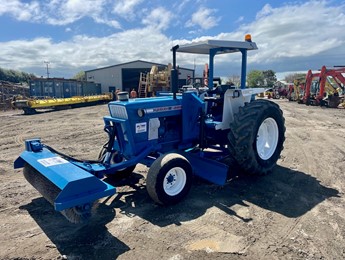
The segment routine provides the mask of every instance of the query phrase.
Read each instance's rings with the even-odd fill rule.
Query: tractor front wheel
[[[280,154],[283,149],[283,144],[285,140],[285,128],[284,124],[285,120],[279,107],[276,103],[265,100],[256,100],[250,103],[246,103],[244,107],[240,107],[239,112],[234,116],[234,120],[231,124],[228,136],[229,142],[229,150],[243,171],[249,174],[255,174],[260,175],[268,173],[272,170],[280,156]]]
[[[181,201],[188,193],[191,188],[192,182],[192,168],[190,164],[186,158],[179,154],[169,153],[162,156],[155,160],[148,171],[146,183],[148,193],[153,200],[159,204],[166,205],[170,205],[175,204]]]

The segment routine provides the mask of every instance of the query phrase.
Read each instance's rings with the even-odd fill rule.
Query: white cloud
[[[241,25],[238,29],[232,32],[224,32],[212,37],[204,36],[192,39],[193,41],[209,39],[230,40],[243,40],[245,33],[251,33],[253,40],[257,43],[259,50],[249,52],[248,58],[249,68],[264,69],[272,69],[276,71],[299,71],[319,68],[323,65],[343,65],[343,58],[345,54],[345,37],[343,30],[345,23],[345,5],[323,1],[312,1],[302,4],[287,4],[281,7],[274,8],[266,5],[257,15],[253,22]],[[171,11],[163,8],[156,8],[147,14],[148,18],[143,20],[144,27],[115,33],[105,37],[76,36],[71,39],[57,43],[48,38],[38,38],[31,40],[0,42],[0,67],[18,69],[24,69],[30,72],[44,73],[44,60],[50,60],[52,69],[52,76],[71,76],[83,69],[88,69],[141,59],[162,63],[171,62],[170,48],[176,44],[182,44],[192,42],[186,38],[191,36],[193,31],[197,31],[201,25],[195,24],[185,39],[173,40],[163,33],[174,17]],[[73,20],[88,14],[92,1],[82,1],[87,5],[78,11],[74,10],[81,4],[81,0],[67,5],[69,1],[55,0],[50,2],[50,8],[57,7],[55,17],[61,14],[62,9],[67,12],[60,20]],[[233,64],[239,65],[240,55],[220,55],[216,60],[216,67],[222,70],[219,76],[233,75]],[[207,56],[195,56],[179,54],[178,61],[180,65],[193,68],[194,58],[196,58],[196,64],[202,67],[207,60]],[[0,1],[0,14],[13,14],[19,11],[17,7],[20,1]],[[93,6],[98,13],[106,6],[99,3]],[[27,7],[34,8],[33,2]],[[104,22],[112,21],[105,18]],[[59,75],[53,74],[59,70]],[[214,13],[209,13],[208,18]]]
[[[183,0],[179,2],[177,1],[175,2],[174,9],[175,7],[177,11],[180,12],[187,8],[190,8],[189,2],[193,1],[191,0]]]
[[[265,5],[258,13],[255,20],[251,23],[242,25],[235,31],[228,33],[222,33],[210,38],[224,40],[242,40],[247,33],[251,33],[253,40],[257,43],[259,50],[249,52],[248,61],[250,68],[265,69],[272,69],[276,71],[298,71],[312,69],[319,69],[323,65],[334,66],[332,65],[343,64],[343,58],[345,55],[345,37],[343,30],[345,23],[345,4],[334,4],[328,1],[310,1],[302,4],[294,3],[275,8]],[[226,55],[217,57],[217,62],[221,65],[230,64],[227,60],[229,57]],[[231,60],[234,64],[238,63],[240,57],[232,56]],[[202,37],[194,40],[202,40],[206,38]]]
[[[133,19],[134,15],[135,17],[136,8],[139,4],[143,2],[143,0],[117,0],[115,4],[113,9],[113,13],[114,13],[129,20]]]
[[[40,16],[40,7],[38,2],[37,1],[33,1],[30,3],[22,3],[21,1],[17,0],[10,0],[12,1],[4,0],[0,0],[0,15],[7,14],[11,15],[14,18],[20,21],[26,21],[35,20],[39,18]]]
[[[44,73],[44,60],[49,60],[51,69],[52,76],[61,76],[70,77],[82,69],[100,67],[140,59],[154,61],[161,63],[169,63],[171,59],[170,49],[173,43],[166,36],[153,29],[148,28],[138,29],[125,31],[101,38],[84,36],[76,36],[72,40],[55,43],[50,38],[39,38],[29,41],[25,40],[21,40],[5,42],[0,43],[0,67],[6,68],[21,69],[31,72],[33,70],[39,75]]]
[[[253,40],[256,40],[261,49],[256,56],[261,59],[261,62],[269,62],[282,59],[282,58],[305,57],[321,54],[323,52],[332,50],[344,45],[345,39],[345,35],[341,32],[342,28],[345,23],[344,6],[329,6],[326,1],[311,1],[301,5],[288,5],[278,8],[273,8],[266,5],[258,14],[256,21],[250,24],[243,26],[240,31],[252,32]]]
[[[258,13],[255,20],[251,23],[242,25],[235,31],[228,33],[222,33],[210,38],[224,40],[242,40],[247,33],[251,33],[253,41],[257,43],[259,50],[249,52],[248,61],[251,68],[254,66],[258,69],[272,69],[276,71],[298,71],[312,69],[319,69],[323,65],[333,66],[334,65],[343,64],[343,58],[345,55],[345,37],[343,30],[345,23],[345,5],[341,4],[334,5],[327,1],[311,1],[301,4],[289,4],[276,8],[266,5]],[[226,55],[217,57],[217,61],[221,64],[228,63]],[[240,58],[235,56],[235,61],[232,56],[231,58],[236,64]],[[206,38],[204,36],[198,39],[201,40]]]
[[[158,8],[153,9],[142,21],[143,24],[159,30],[164,30],[168,28],[170,24],[172,17],[173,19],[173,14],[169,11],[162,7],[158,7]]]
[[[240,16],[235,22],[235,23],[239,23],[243,21],[244,20],[244,16]]]
[[[84,17],[90,17],[97,23],[101,23],[116,28],[122,28],[118,21],[107,18],[105,10],[109,1],[105,0],[92,1],[94,0],[66,0],[38,1],[25,2],[18,0],[0,0],[0,15],[7,14],[20,21],[24,21],[50,24],[55,25],[67,25],[75,22]]]
[[[212,15],[213,14],[217,11],[214,9],[210,9],[201,7],[201,8],[198,9],[198,11],[192,14],[192,18],[188,21],[187,21],[186,25],[187,27],[198,26],[202,28],[203,29],[207,30],[216,26],[217,26],[220,20],[219,16],[218,18]]]
[[[84,17],[90,17],[97,23],[105,24],[112,27],[117,28],[122,28],[119,22],[115,20],[108,19],[105,14],[106,12],[104,11],[108,3],[107,0],[100,0],[96,1],[90,0],[55,0],[50,2],[44,6],[46,13],[46,19],[47,23],[54,25],[67,25],[72,23]]]
[[[262,17],[269,16],[271,13],[272,15],[273,9],[269,4],[268,4],[267,4],[257,13],[256,18],[257,19],[264,18]]]

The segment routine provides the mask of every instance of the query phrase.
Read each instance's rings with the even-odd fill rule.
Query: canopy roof
[[[210,54],[210,50],[213,49],[217,49],[217,54],[228,53],[238,52],[242,49],[243,50],[253,50],[258,49],[255,42],[241,41],[231,41],[211,40],[207,40],[205,41],[197,42],[180,46],[177,50],[177,52],[191,53],[200,54]]]

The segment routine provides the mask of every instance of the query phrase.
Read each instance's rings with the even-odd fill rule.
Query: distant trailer
[[[37,109],[61,109],[77,107],[92,105],[100,103],[109,102],[114,99],[113,93],[109,93],[105,94],[88,96],[76,96],[68,98],[54,98],[38,99],[16,100],[12,102],[13,107],[23,110],[25,115],[31,114],[35,114]]]

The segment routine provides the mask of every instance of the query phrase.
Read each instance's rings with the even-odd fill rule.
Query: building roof
[[[167,67],[167,64],[163,64],[152,62],[140,60],[134,60],[136,61],[125,62],[127,63],[122,63],[114,65],[98,68],[90,70],[86,70],[85,73],[100,70],[115,67],[119,67],[130,64],[139,62],[144,63],[146,63],[150,65],[150,66],[154,65]],[[181,69],[193,71],[193,69],[184,68],[180,67]]]
[[[104,67],[90,70],[86,70],[85,72],[89,72],[99,70],[111,68],[115,67],[119,67],[133,63],[141,62],[144,63],[150,64],[151,66],[154,65],[165,67],[167,67],[167,64],[164,64],[153,62],[141,60],[133,60],[135,61],[131,61],[114,65]],[[189,69],[180,67],[180,69],[188,70],[193,71],[193,69]]]

